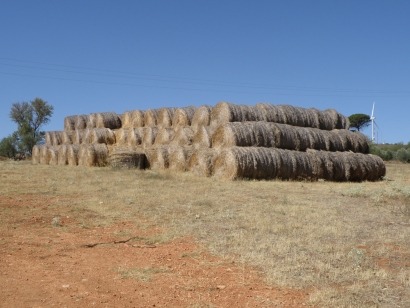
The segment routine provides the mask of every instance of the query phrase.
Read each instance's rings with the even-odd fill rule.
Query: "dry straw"
[[[75,144],[81,144],[85,138],[85,136],[88,131],[87,129],[83,129],[79,130],[76,129],[76,130],[72,132],[72,137],[71,135],[72,143]]]
[[[273,147],[292,150],[304,151],[308,149],[313,149],[331,151],[348,151],[364,153],[368,153],[369,148],[367,139],[364,135],[346,130],[335,130],[329,131],[312,128],[301,127],[269,122],[264,122],[248,122],[242,123],[236,122],[228,123],[218,128],[212,136],[212,147],[229,147],[233,146],[252,147]]]
[[[373,181],[380,180],[385,174],[385,167],[383,162],[379,157],[368,154],[345,152],[333,152],[308,150],[308,152],[293,151],[273,148],[239,147],[231,147],[224,150],[214,161],[214,176],[232,179],[244,178],[259,179],[273,179],[277,178],[287,180],[316,180],[320,178],[331,181]]]
[[[142,146],[146,148],[147,148],[151,147],[154,143],[158,132],[158,128],[154,127],[146,127],[144,131],[144,133],[142,137]]]
[[[212,108],[211,106],[203,105],[196,109],[191,122],[191,126],[195,129],[196,129],[201,126],[209,126],[211,117]]]
[[[109,154],[108,161],[110,166],[114,168],[127,169],[145,169],[147,165],[147,159],[145,153],[140,149],[133,147],[114,147]]]
[[[155,139],[154,144],[158,146],[159,145],[168,145],[172,140],[175,134],[175,132],[173,128],[162,128],[160,129],[159,129]]]
[[[186,127],[178,126],[180,127],[176,128],[175,134],[170,144],[172,145],[179,146],[191,146],[194,135],[194,130],[190,127]]]
[[[56,146],[62,144],[63,136],[64,132],[62,131],[47,131],[45,134],[45,141],[47,145],[52,146]]]
[[[212,148],[207,149],[195,149],[192,154],[188,162],[189,171],[196,175],[203,176],[211,176],[213,172],[213,167],[215,159],[220,151]]]
[[[68,163],[68,158],[67,154],[68,148],[70,145],[62,144],[64,145],[60,145],[57,150],[58,154],[57,163],[59,165],[67,165]]]
[[[103,128],[116,129],[121,128],[121,124],[122,125],[120,116],[117,113],[113,112],[104,112],[102,113],[96,113],[96,120],[95,127],[98,128]]]
[[[265,117],[262,111],[257,108],[253,106],[243,105],[237,105],[226,102],[220,102],[212,109],[211,116],[210,125],[216,127],[223,124],[230,122],[260,121],[264,121]]]
[[[158,112],[157,122],[157,126],[161,128],[168,128],[172,126],[172,121],[176,108],[160,108]]]
[[[172,126],[175,127],[183,127],[190,126],[196,110],[196,107],[190,106],[191,107],[177,108],[175,111],[172,120]]]
[[[72,116],[68,116],[64,118],[64,130],[67,131],[72,131],[76,129],[75,125],[76,121],[77,114]]]
[[[49,156],[48,160],[48,164],[51,165],[58,165],[58,151],[60,146],[49,146],[48,149],[48,153],[47,155]]]
[[[144,114],[144,126],[147,127],[155,127],[157,126],[159,111],[159,109],[148,109],[150,110],[146,110]]]
[[[194,134],[192,141],[193,146],[197,149],[204,148],[210,148],[212,145],[212,136],[215,129],[214,127],[208,126],[199,126]]]
[[[86,128],[87,126],[88,116],[86,115],[77,115],[75,119],[75,129],[78,130],[82,130]]]
[[[131,111],[128,111],[123,114],[122,121],[122,128],[132,128],[143,127],[144,125],[144,112],[139,110],[135,110]]]
[[[67,164],[71,166],[77,166],[78,164],[78,153],[81,145],[75,144],[71,145],[67,145]]]
[[[170,147],[168,146],[156,146],[146,150],[146,152],[148,163],[151,169],[161,170],[166,169],[169,167],[169,159]]]
[[[80,146],[78,153],[78,165],[90,167],[93,166],[106,166],[108,157],[108,149],[106,144],[84,144]]]
[[[35,164],[40,164],[40,156],[41,148],[46,146],[44,145],[34,145],[32,151],[32,163]]]
[[[169,152],[169,169],[170,169],[183,172],[188,170],[189,168],[189,163],[188,165],[189,160],[193,153],[193,148],[191,147],[185,147],[179,146],[177,147],[170,147]]]
[[[305,108],[297,107],[286,105],[276,105],[261,103],[256,105],[256,108],[262,111],[267,122],[274,122],[296,126],[318,128],[323,130],[342,129],[347,129],[349,125],[346,117],[332,109],[322,111],[312,108],[307,109]]]
[[[90,143],[102,143],[110,145],[115,143],[116,142],[116,138],[114,133],[111,129],[107,128],[96,128],[91,130],[90,131]]]
[[[39,163],[42,164],[49,164],[50,158],[49,152],[48,149],[51,146],[43,145],[42,145],[39,150]]]

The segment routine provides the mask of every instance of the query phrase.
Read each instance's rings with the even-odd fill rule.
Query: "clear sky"
[[[186,106],[213,105],[220,101],[252,105],[259,102],[265,102],[323,109],[333,108],[347,116],[356,113],[370,114],[374,101],[379,142],[410,142],[410,1],[404,0],[299,0],[247,0],[121,0],[117,1],[99,0],[0,0],[0,139],[10,134],[17,128],[9,118],[10,104],[40,97],[54,106],[55,111],[51,121],[43,130],[62,130],[64,116],[96,112],[113,111],[120,113],[128,110]],[[365,133],[370,136],[370,130],[366,128]]]

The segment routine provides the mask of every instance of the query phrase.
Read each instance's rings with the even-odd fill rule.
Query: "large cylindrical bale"
[[[173,119],[176,108],[162,108],[158,110],[157,125],[160,128],[170,128],[172,125],[172,119]]]
[[[156,127],[158,122],[159,109],[149,109],[144,112],[144,126],[147,127]]]
[[[75,130],[75,126],[76,120],[77,115],[72,115],[74,116],[66,116],[64,119],[64,130],[67,131],[71,131]]]
[[[189,159],[188,163],[188,167],[189,171],[196,175],[209,177],[213,174],[213,169],[214,161],[218,154],[219,150],[211,148],[202,148],[200,149],[195,149],[192,153]]]
[[[72,145],[68,145],[67,148],[67,164],[71,166],[77,166],[78,164],[78,153],[81,145],[75,144]]]
[[[192,128],[190,127],[186,127],[180,126],[176,128],[175,134],[170,144],[172,145],[179,146],[188,146],[192,145],[193,138],[194,136],[194,132]]]
[[[189,160],[193,153],[193,149],[194,148],[190,147],[176,146],[178,147],[170,147],[169,154],[169,169],[177,171],[181,171],[183,172],[188,170],[189,168]]]
[[[129,169],[145,169],[147,166],[147,159],[144,151],[141,150],[134,147],[113,147],[109,154],[108,158],[108,162],[110,166],[114,168]]]
[[[169,145],[171,142],[175,134],[175,130],[172,128],[161,128],[160,130],[159,128],[157,135],[156,135],[154,143],[156,146],[161,145]]]
[[[195,130],[199,127],[204,126],[208,126],[210,125],[210,121],[212,109],[212,107],[207,105],[203,105],[196,109],[193,116],[191,123],[191,125],[194,129]]]
[[[172,126],[175,127],[185,127],[190,126],[194,115],[197,108],[192,106],[189,107],[179,108],[178,107],[175,111],[172,120]]]
[[[143,127],[144,125],[144,112],[140,110],[135,110],[131,111],[128,111],[123,114],[122,123],[122,128],[132,128]]]
[[[106,166],[108,163],[108,149],[106,144],[84,144],[80,146],[78,154],[78,165],[90,167],[93,166]]]
[[[198,126],[194,132],[194,137],[193,135],[192,143],[193,147],[197,149],[202,148],[210,148],[212,145],[212,136],[215,130],[215,128],[210,126]]]
[[[67,157],[68,149],[69,145],[65,144],[64,144],[58,147],[58,153],[57,164],[60,165],[67,165],[68,163],[68,155]]]
[[[264,115],[259,109],[254,106],[242,105],[237,105],[226,102],[220,102],[212,109],[210,125],[215,127],[231,122],[259,121],[264,121],[265,119]]]
[[[160,170],[167,169],[169,166],[169,159],[170,147],[168,146],[156,146],[148,149],[146,151],[147,158],[150,169],[156,170]]]
[[[35,164],[40,164],[40,156],[41,148],[46,146],[44,145],[34,145],[32,151],[32,163]]]
[[[144,134],[142,138],[142,145],[144,148],[148,148],[152,146],[154,143],[158,132],[158,128],[154,127],[146,127],[144,130]]]
[[[115,144],[116,140],[114,132],[111,129],[107,128],[96,128],[91,130],[91,134],[90,143],[102,143],[110,145]]]

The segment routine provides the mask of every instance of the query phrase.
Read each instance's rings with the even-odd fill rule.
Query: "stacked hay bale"
[[[246,178],[257,179],[312,180],[347,181],[380,180],[385,174],[385,167],[381,159],[369,154],[369,146],[367,138],[362,134],[348,131],[348,119],[333,109],[321,111],[285,105],[258,104],[254,106],[238,105],[220,101],[214,108],[210,106],[140,110],[127,111],[121,116],[111,112],[66,117],[64,121],[64,132],[46,132],[46,145],[33,147],[33,163],[61,164],[91,166],[101,166],[110,165],[117,168],[136,168],[169,169],[177,171],[189,171],[199,175],[235,179]]]

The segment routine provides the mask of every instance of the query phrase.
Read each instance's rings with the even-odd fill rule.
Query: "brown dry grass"
[[[165,239],[183,235],[192,235],[212,252],[236,263],[253,265],[263,273],[270,284],[275,285],[310,289],[310,303],[320,307],[410,307],[410,165],[388,163],[387,168],[387,179],[381,182],[346,183],[320,182],[241,181],[235,182],[196,177],[189,173],[173,174],[167,171],[114,170],[110,168],[86,168],[63,166],[33,165],[29,162],[0,161],[1,179],[0,194],[4,196],[16,196],[30,194],[50,196],[60,200],[55,207],[56,216],[63,207],[71,209],[73,217],[81,212],[89,213],[89,219],[83,219],[84,228],[94,225],[103,225],[133,219],[136,225],[149,227],[156,226],[169,230]],[[79,196],[75,201],[65,202],[63,196]]]

